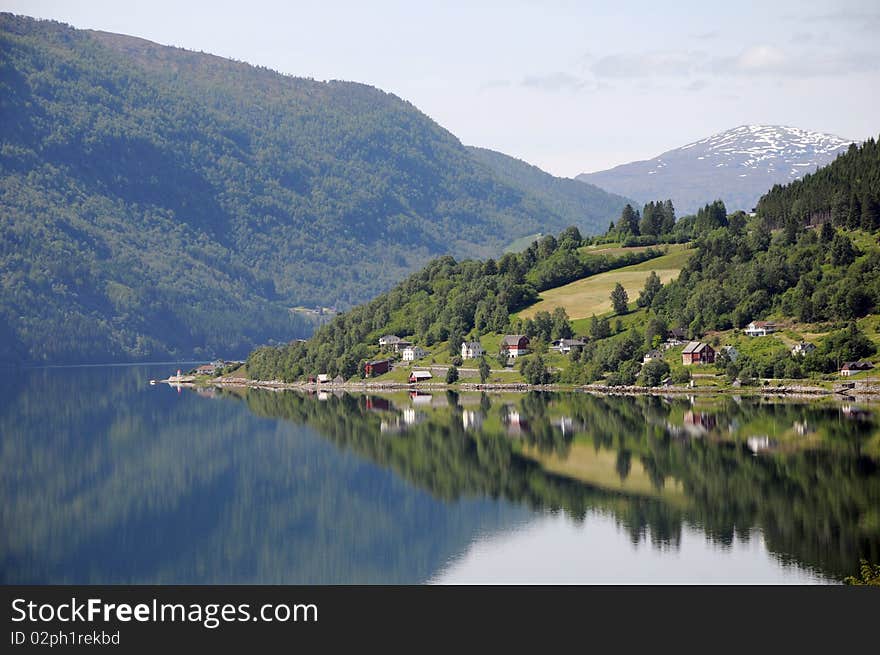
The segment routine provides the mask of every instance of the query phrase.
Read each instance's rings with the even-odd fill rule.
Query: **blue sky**
[[[492,148],[522,158],[557,175],[571,176],[653,156],[721,130],[747,123],[785,124],[859,140],[880,134],[880,3],[875,0],[822,2],[532,2],[333,2],[199,1],[41,0],[0,0],[0,10],[67,22],[77,27],[131,34],[165,44],[214,53],[308,78],[364,81],[408,100],[468,144]]]

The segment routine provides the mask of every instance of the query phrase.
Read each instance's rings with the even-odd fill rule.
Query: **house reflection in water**
[[[798,436],[805,436],[814,432],[815,432],[815,428],[805,421],[795,421],[793,425],[793,429]]]
[[[462,410],[462,422],[464,430],[480,430],[482,426],[484,417],[482,412],[470,410]]]
[[[553,421],[552,424],[559,429],[564,437],[572,435],[581,427],[579,423],[576,423],[570,416],[563,416]]]
[[[871,416],[871,412],[867,410],[857,406],[849,404],[846,404],[841,406],[841,412],[844,418],[851,420],[868,420]]]
[[[747,441],[748,448],[755,454],[773,449],[776,445],[775,441],[770,439],[768,435],[762,435],[760,436],[753,436],[748,438]]]
[[[367,410],[376,411],[390,411],[392,408],[390,401],[384,398],[375,396],[367,396],[365,400],[365,406]]]
[[[698,437],[702,436],[715,429],[717,425],[717,417],[713,414],[691,410],[684,412],[682,427],[670,426],[670,431],[674,434],[679,434],[685,436]]]
[[[410,407],[403,410],[403,420],[404,424],[408,426],[415,425],[421,422],[426,416],[421,412],[416,411],[414,408]]]
[[[413,406],[428,406],[432,405],[433,399],[433,394],[421,393],[416,391],[412,391],[410,395]]]
[[[514,437],[518,437],[528,433],[529,429],[529,425],[527,419],[520,414],[518,410],[514,409],[511,409],[501,418],[507,427],[507,435]]]

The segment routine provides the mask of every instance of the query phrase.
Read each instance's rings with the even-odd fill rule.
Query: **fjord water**
[[[0,381],[0,524],[0,580],[4,583],[415,583],[426,582],[677,583],[832,583],[856,572],[860,558],[880,562],[880,414],[869,404],[718,398],[597,397],[584,394],[349,394],[175,389],[147,383],[176,369],[174,365],[16,370]]]

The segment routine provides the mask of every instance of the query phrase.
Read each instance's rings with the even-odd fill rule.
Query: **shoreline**
[[[880,401],[880,385],[875,384],[843,389],[829,389],[822,387],[803,385],[734,387],[697,387],[673,386],[643,387],[639,386],[577,385],[550,384],[546,385],[533,385],[525,383],[460,383],[452,385],[442,382],[432,382],[411,384],[402,382],[346,382],[341,384],[296,382],[288,383],[276,380],[256,380],[238,377],[203,378],[195,376],[173,376],[158,382],[166,384],[191,387],[210,386],[221,388],[251,388],[275,391],[300,391],[307,392],[330,391],[342,391],[364,393],[372,392],[421,391],[428,392],[451,391],[524,393],[533,391],[587,393],[596,395],[709,396],[747,396],[806,398],[831,398],[841,400],[863,397],[869,400]]]

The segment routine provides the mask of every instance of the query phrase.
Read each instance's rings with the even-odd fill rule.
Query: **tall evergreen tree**
[[[615,313],[620,314],[625,314],[628,310],[628,304],[629,300],[628,295],[622,284],[617,282],[610,296]]]

